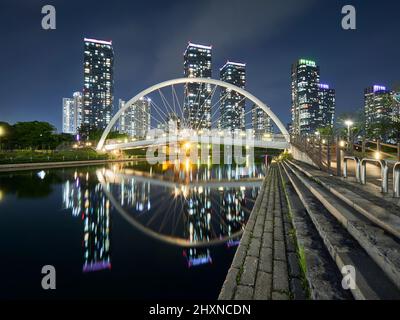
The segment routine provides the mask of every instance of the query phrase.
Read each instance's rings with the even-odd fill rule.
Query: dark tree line
[[[1,150],[29,149],[32,150],[53,150],[63,143],[69,143],[73,141],[74,137],[68,134],[57,134],[56,129],[54,126],[46,122],[33,121],[31,122],[18,122],[13,125],[11,125],[5,122],[0,122],[0,128],[2,128],[2,134],[0,137],[0,142]]]

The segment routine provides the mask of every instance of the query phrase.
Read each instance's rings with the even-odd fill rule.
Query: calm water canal
[[[0,174],[0,247],[1,263],[0,298],[127,298],[144,299],[159,298],[164,299],[183,298],[217,298],[236,249],[238,240],[252,208],[264,176],[264,169],[261,165],[239,166],[193,166],[186,163],[178,166],[167,164],[150,167],[144,163],[131,163],[59,169],[25,171]],[[56,269],[56,290],[42,290],[41,285],[41,268],[45,265],[53,265]]]

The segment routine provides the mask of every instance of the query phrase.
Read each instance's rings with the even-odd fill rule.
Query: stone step
[[[381,198],[362,192],[353,186],[348,184],[336,177],[332,177],[327,174],[304,165],[301,165],[296,162],[288,161],[288,162],[310,178],[314,180],[337,197],[366,217],[368,219],[375,224],[400,239],[400,207],[388,202]],[[366,197],[373,198],[373,201],[372,201]]]
[[[293,222],[293,230],[295,233],[297,241],[296,247],[298,252],[302,255],[304,260],[303,271],[308,284],[311,298],[315,300],[345,300],[352,299],[352,295],[347,291],[342,288],[341,283],[342,276],[338,270],[336,264],[332,259],[315,227],[312,222],[304,206],[290,182],[286,172],[286,168],[281,165],[281,174],[291,217]]]
[[[290,167],[296,175],[308,188],[311,192],[325,207],[346,229],[357,241],[393,282],[400,290],[400,245],[399,240],[383,230],[353,208],[340,199],[316,182],[312,180],[303,172],[298,169],[298,166],[291,165]]]
[[[284,166],[289,179],[297,193],[310,218],[318,232],[330,254],[340,271],[345,266],[354,266],[356,273],[355,281],[356,287],[351,291],[355,299],[400,299],[400,293],[398,289],[386,274],[370,256],[371,250],[367,253],[354,237],[363,238],[361,242],[365,244],[369,240],[360,236],[362,233],[353,232],[352,228],[347,228],[344,226],[357,225],[357,223],[347,223],[350,221],[358,222],[362,229],[365,227],[365,222],[360,219],[354,220],[355,212],[350,211],[340,200],[326,194],[322,194],[322,187],[310,179],[299,173],[297,169],[285,162]],[[341,214],[342,210],[347,214]]]

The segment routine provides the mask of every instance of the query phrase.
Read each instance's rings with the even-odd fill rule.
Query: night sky
[[[355,110],[363,105],[363,91],[366,86],[377,84],[389,86],[400,82],[400,43],[399,39],[400,23],[400,0],[345,0],[202,0],[84,1],[66,0],[62,1],[10,0],[1,0],[0,9],[1,51],[0,120],[9,122],[38,120],[51,122],[60,130],[62,117],[62,98],[71,96],[73,92],[83,88],[83,37],[113,40],[115,56],[114,83],[114,106],[120,98],[127,100],[146,87],[165,80],[181,77],[183,73],[183,53],[188,41],[213,45],[213,78],[219,78],[219,69],[227,60],[247,62],[247,90],[268,104],[285,124],[290,120],[290,74],[291,64],[300,57],[315,59],[321,68],[321,82],[330,84],[337,91],[337,113]],[[357,8],[357,31],[346,31],[341,28],[341,8],[348,3]],[[46,4],[55,5],[57,12],[57,30],[43,30],[41,26],[41,7]]]

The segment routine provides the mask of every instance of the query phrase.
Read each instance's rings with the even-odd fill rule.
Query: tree
[[[12,140],[11,144],[12,144],[14,148],[24,149],[43,149],[50,148],[54,143],[54,134],[56,130],[54,126],[49,123],[45,122],[34,121],[32,122],[17,122],[13,127],[13,134],[11,138]]]
[[[337,119],[336,124],[335,132],[342,137],[347,137],[348,129],[345,123],[348,120],[352,120],[353,124],[350,129],[351,129],[351,135],[354,137],[365,134],[365,117],[364,108],[360,108],[356,111],[352,112],[345,112],[340,114]]]
[[[79,130],[79,134],[80,134],[82,140],[88,140],[92,141],[97,142],[99,141],[104,131],[104,130],[98,128],[94,128],[88,125],[82,125]],[[108,134],[107,138],[110,139],[121,139],[128,138],[128,134],[120,133],[116,131],[113,131]]]

